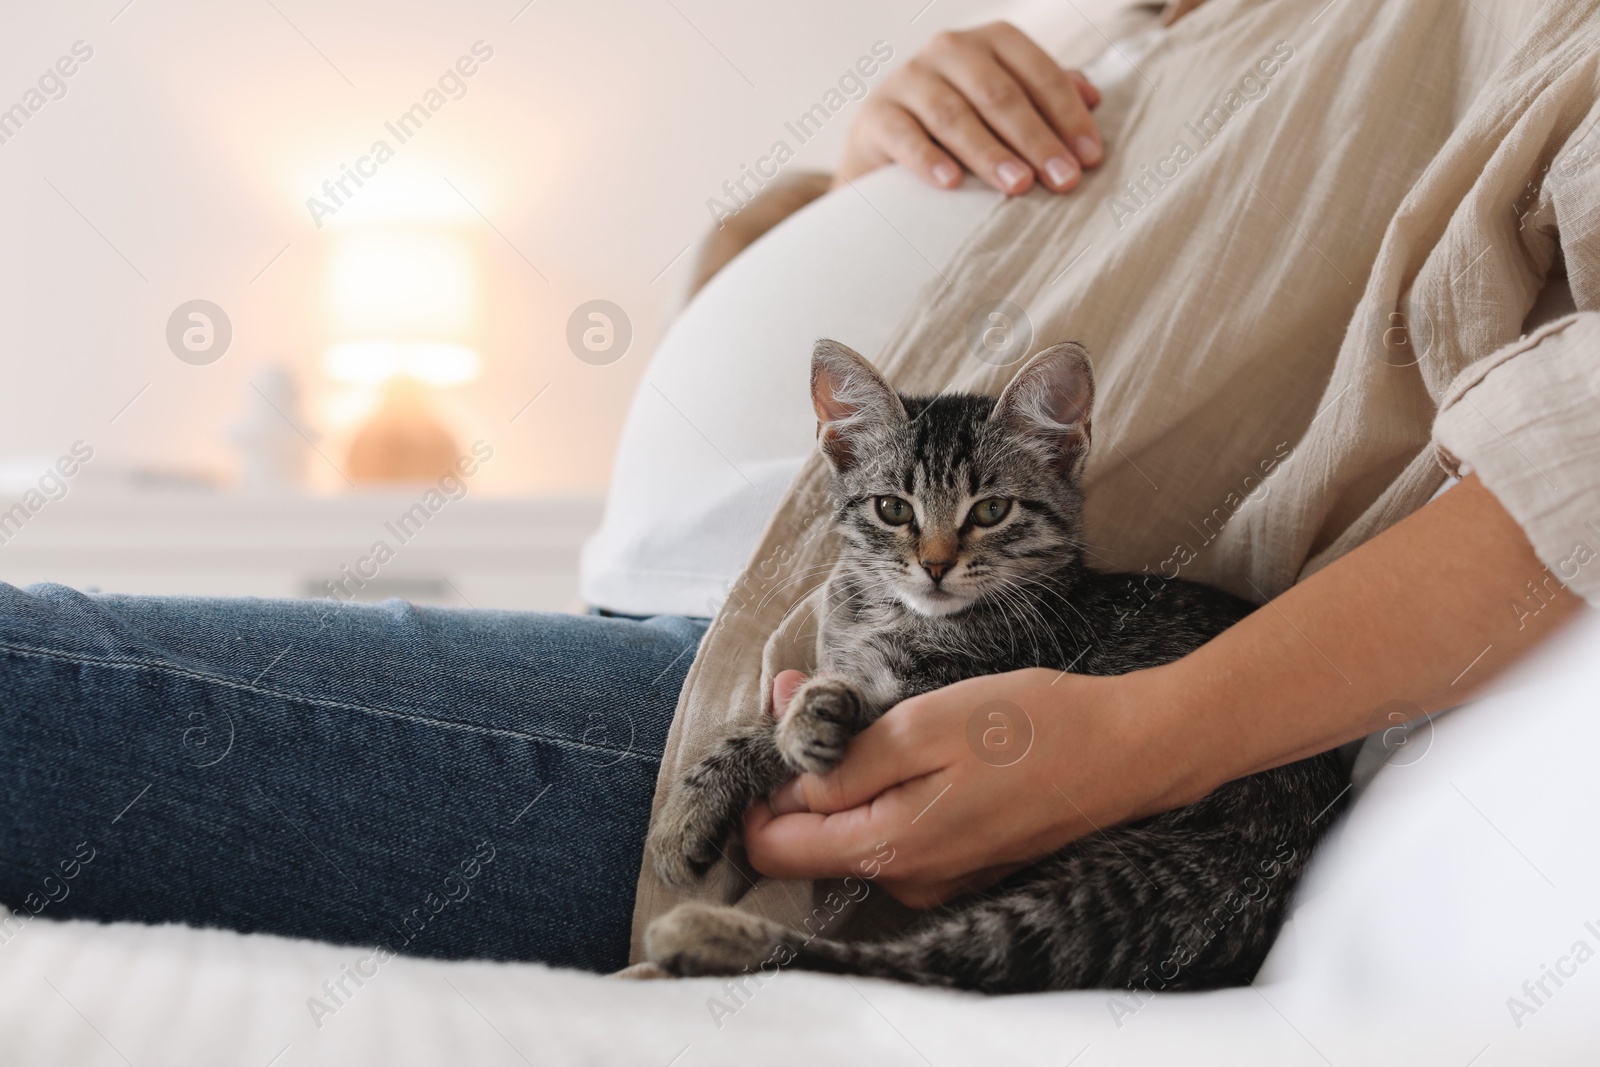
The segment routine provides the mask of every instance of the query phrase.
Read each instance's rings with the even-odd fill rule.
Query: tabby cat
[[[776,723],[766,715],[721,743],[677,783],[653,827],[649,847],[655,870],[669,885],[685,887],[705,873],[739,825],[746,806],[801,771],[822,772],[839,762],[851,737],[901,699],[969,678],[1030,666],[1108,676],[1163,664],[1190,652],[1253,610],[1249,603],[1205,584],[1139,575],[1137,599],[1130,602],[1131,575],[1097,572],[1083,559],[1081,474],[1089,446],[1093,377],[1086,351],[1078,344],[1059,344],[1032,357],[998,398],[967,394],[900,396],[856,352],[826,339],[813,352],[812,391],[842,554],[829,579],[819,623],[822,660]],[[648,959],[677,975],[732,974],[777,964],[999,993],[1124,986],[1194,989],[1250,982],[1273,941],[1292,887],[1346,787],[1338,757],[1330,752],[1230,782],[1193,804],[1078,840],[988,889],[921,916],[908,932],[880,942],[843,942],[814,937],[732,908],[686,903],[651,923],[645,941]]]

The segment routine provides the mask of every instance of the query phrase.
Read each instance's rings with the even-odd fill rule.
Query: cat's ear
[[[1055,450],[1060,471],[1076,476],[1088,454],[1094,387],[1092,367],[1086,348],[1070,341],[1038,352],[1019,370],[997,400],[991,420],[1009,432],[1044,440]]]
[[[898,396],[871,364],[850,348],[833,340],[821,339],[814,346],[811,374],[811,393],[818,420],[819,443],[824,454],[836,469],[843,471],[853,466],[873,438],[904,424],[908,415]]]

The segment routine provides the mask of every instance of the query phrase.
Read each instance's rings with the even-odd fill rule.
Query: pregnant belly
[[[873,359],[917,294],[1000,196],[971,179],[958,191],[935,190],[898,167],[881,170],[812,203],[753,244],[701,290],[664,337],[637,392],[622,436],[603,526],[583,551],[583,594],[589,603],[631,613],[709,614],[752,552],[768,517],[814,442],[815,423],[808,392],[810,350],[818,337],[833,337]]]

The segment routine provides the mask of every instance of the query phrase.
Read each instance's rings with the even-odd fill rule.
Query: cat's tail
[[[1051,963],[1036,951],[1049,938],[1049,931],[1034,928],[1038,916],[1029,916],[1017,901],[995,901],[926,921],[914,932],[891,940],[872,942],[843,942],[788,933],[783,942],[793,953],[789,966],[818,972],[851,974],[917,984],[995,993],[1043,991],[1059,987]]]
[[[995,901],[930,921],[909,936],[882,942],[843,942],[808,936],[775,922],[731,907],[684,903],[650,925],[645,938],[646,957],[666,970],[682,977],[747,974],[768,976],[787,968],[873,977],[917,984],[996,992],[1055,989],[1060,979],[1041,950],[1049,932],[1036,925],[1045,917],[1031,914],[1020,902]]]

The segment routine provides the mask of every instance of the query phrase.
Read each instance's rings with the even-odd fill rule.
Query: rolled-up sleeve
[[[1462,475],[1475,473],[1524,530],[1537,555],[1560,581],[1595,606],[1600,606],[1600,312],[1581,312],[1556,320],[1471,365],[1456,378],[1444,396],[1433,429],[1433,443],[1445,468]]]

